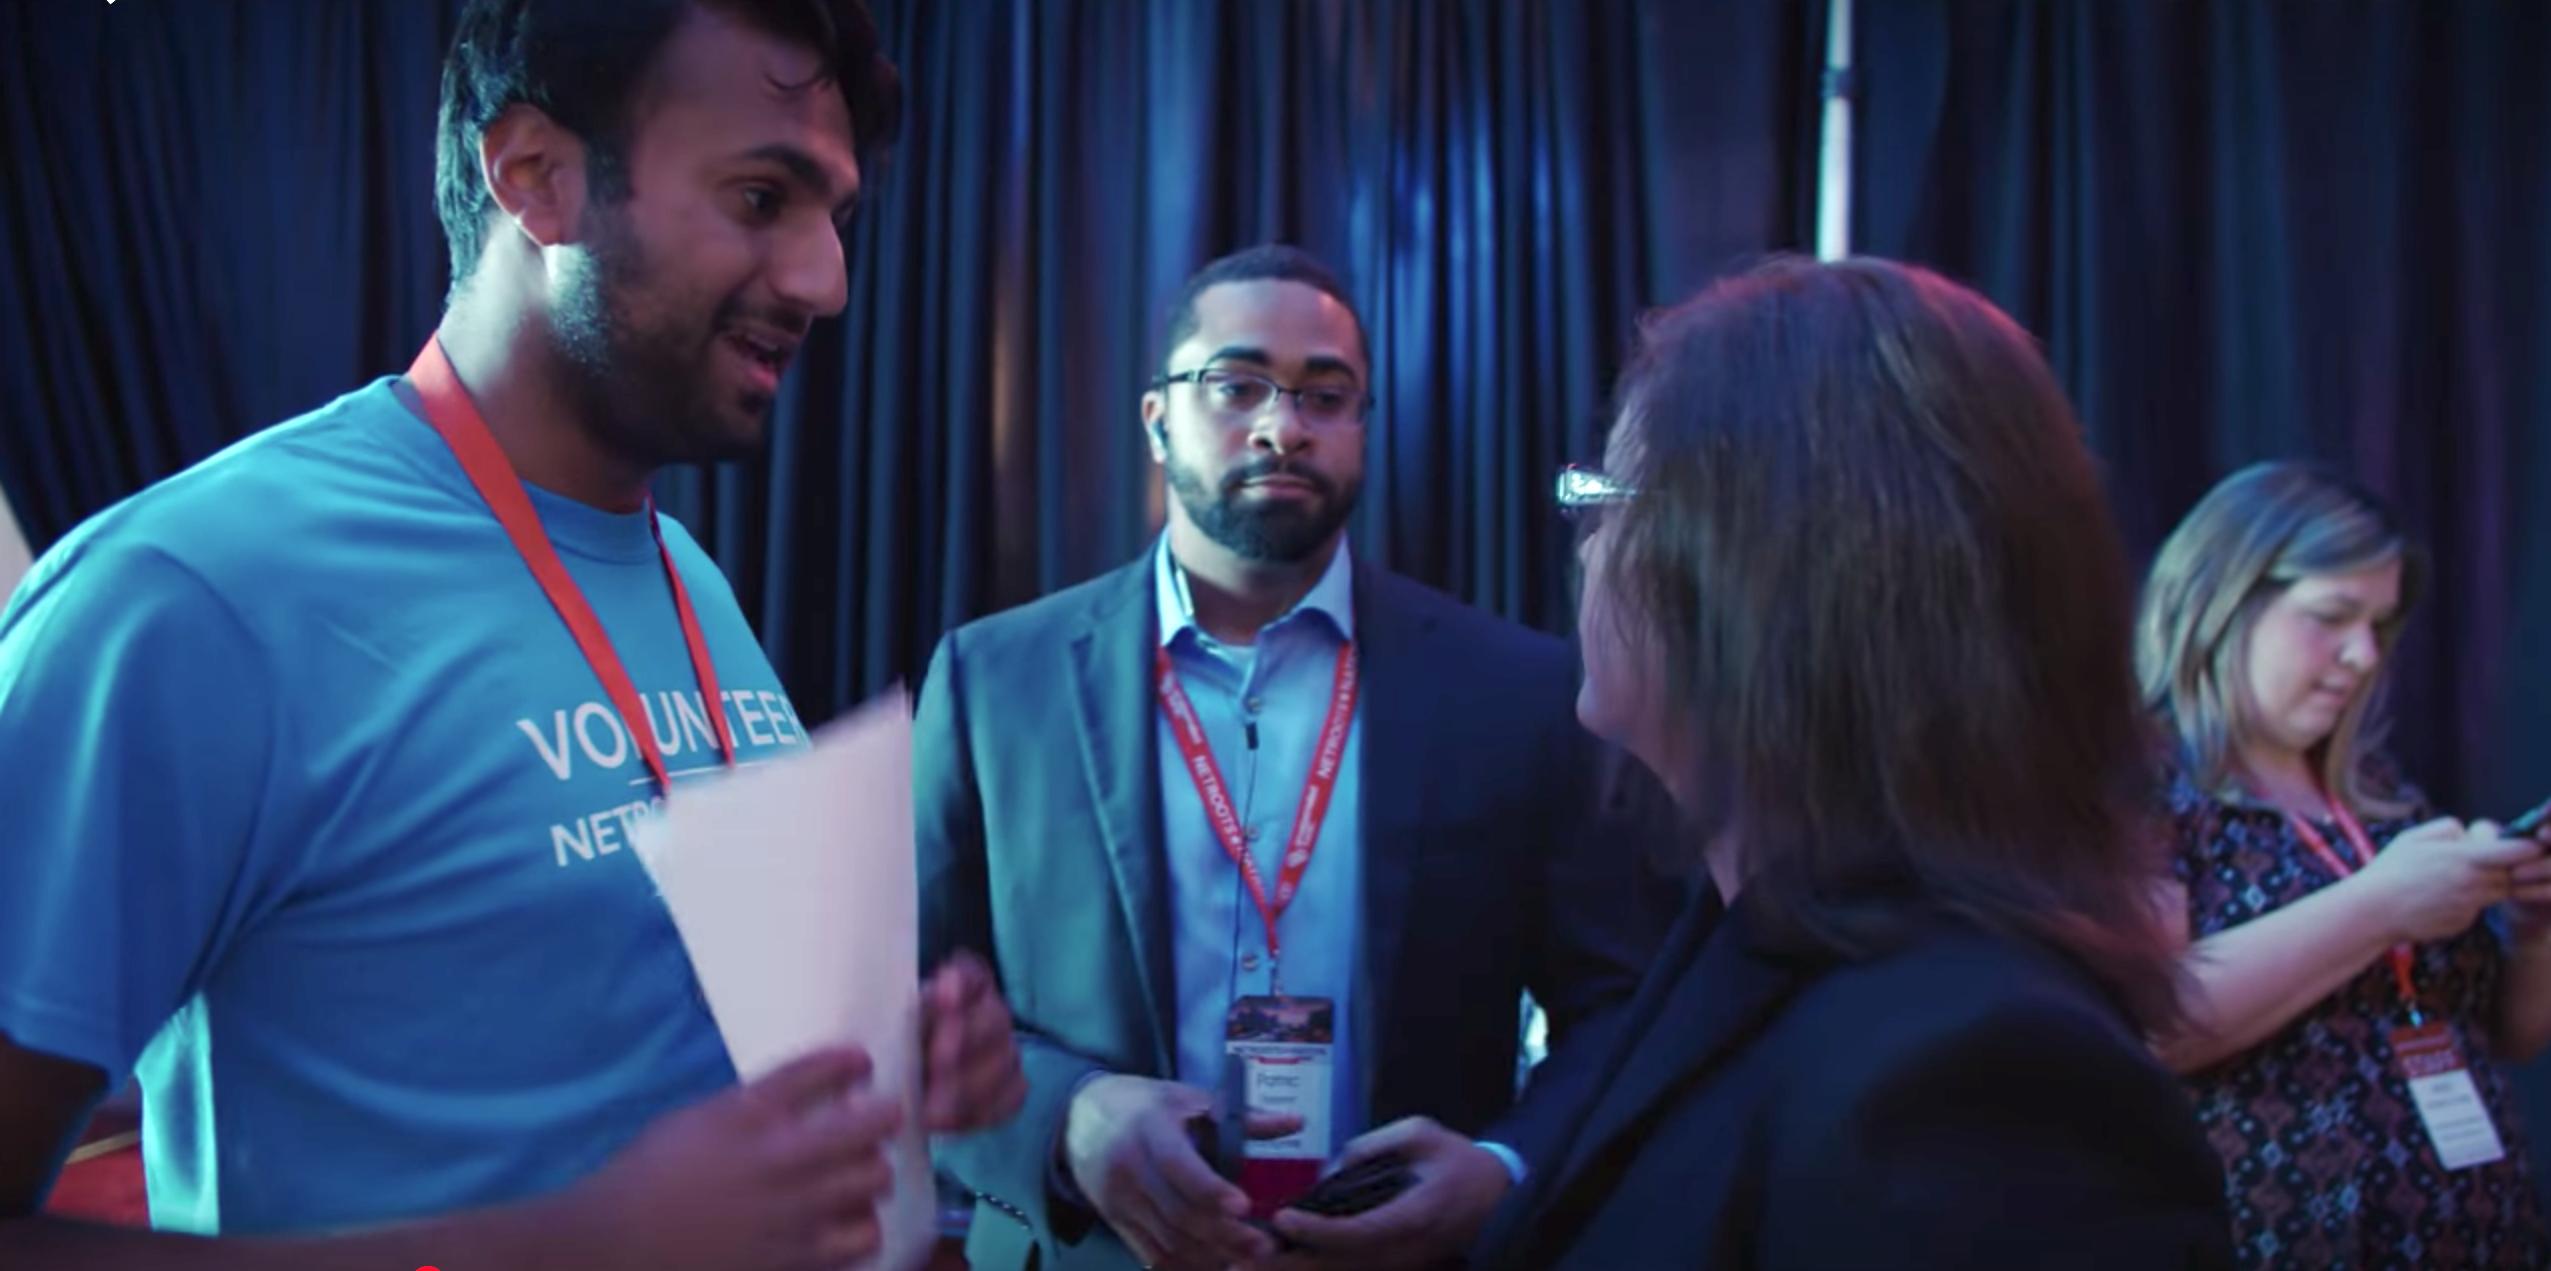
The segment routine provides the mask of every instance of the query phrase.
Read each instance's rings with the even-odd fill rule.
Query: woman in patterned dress
[[[2227,478],[2194,509],[2162,548],[2147,586],[2138,631],[2138,665],[2147,699],[2177,746],[2168,792],[2178,840],[2175,870],[2189,926],[2190,1029],[2162,1044],[2163,1057],[2187,1078],[2208,1136],[2223,1158],[2237,1250],[2247,1264],[2278,1267],[2551,1266],[2526,1164],[2520,1111],[2502,1068],[2551,1043],[2551,866],[2536,840],[2504,838],[2493,823],[2436,818],[2420,793],[2372,754],[2384,662],[2419,590],[2421,562],[2383,505],[2367,493],[2303,465],[2260,464]],[[2459,1098],[2460,1115],[2427,1124],[2419,1101]],[[2426,1076],[2413,1089],[2404,1062]]]

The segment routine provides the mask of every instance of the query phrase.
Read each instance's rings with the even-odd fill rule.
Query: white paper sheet
[[[810,750],[676,790],[661,814],[640,824],[634,846],[663,893],[739,1075],[748,1082],[819,1046],[856,1041],[874,1057],[876,1089],[902,1092],[905,1130],[890,1150],[895,1190],[880,1207],[883,1251],[860,1266],[900,1271],[922,1265],[935,1242],[935,1193],[921,1125],[917,929],[911,774],[911,723],[906,700],[898,689],[813,733]]]

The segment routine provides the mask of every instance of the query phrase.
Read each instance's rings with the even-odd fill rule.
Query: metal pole
[[[1817,202],[1816,256],[1825,261],[1848,256],[1851,197],[1850,175],[1852,131],[1851,101],[1857,87],[1853,70],[1851,28],[1852,0],[1829,0],[1827,53],[1822,85],[1822,124]]]

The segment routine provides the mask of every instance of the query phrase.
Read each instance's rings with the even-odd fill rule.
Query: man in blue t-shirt
[[[860,156],[892,132],[896,79],[857,0],[794,6],[676,0],[472,0],[445,68],[438,198],[458,280],[435,340],[414,368],[265,431],[94,517],[45,553],[0,617],[0,1266],[834,1266],[874,1248],[898,1100],[867,1087],[868,1058],[854,1047],[820,1052],[740,1087],[677,936],[628,842],[670,787],[804,746],[804,729],[712,561],[646,497],[656,468],[745,454],[761,440],[780,372],[812,323],[845,304],[839,224],[859,190]],[[960,955],[924,985],[924,1111],[931,1130],[977,1129],[1009,1117],[1024,1094],[1008,1011],[980,961]],[[91,1106],[127,1070],[141,1081],[154,1233],[31,1217]]]

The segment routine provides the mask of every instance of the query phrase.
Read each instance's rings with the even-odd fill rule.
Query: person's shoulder
[[[2223,792],[2211,789],[2200,783],[2191,767],[2181,759],[2174,757],[2164,763],[2155,774],[2157,810],[2177,826],[2182,837],[2201,837],[2234,805]],[[2194,844],[2182,843],[2183,848]]]
[[[2240,850],[2267,809],[2240,799],[2234,791],[2200,781],[2196,765],[2183,749],[2171,745],[2154,763],[2154,805],[2159,829],[2167,833],[2169,871],[2182,885],[2193,883],[2215,857]]]
[[[2360,788],[2369,795],[2411,809],[2405,819],[2424,819],[2434,807],[2425,789],[2409,777],[2406,769],[2389,749],[2375,748],[2367,751],[2358,758],[2357,771]]]
[[[2141,1054],[2141,1043],[2123,1014],[2081,965],[2037,941],[1956,922],[1942,922],[1883,955],[1844,964],[1819,979],[1792,1013],[1801,1032],[1811,1036],[1853,1036],[1854,1044],[1831,1052],[1838,1065],[1871,1080],[1907,1058],[2001,1034],[2024,1046],[2046,1036],[2068,1036],[2079,1042]]]
[[[1521,747],[1546,761],[1551,745],[1573,753],[1587,741],[1576,713],[1580,673],[1576,651],[1565,641],[1460,600],[1424,583],[1369,563],[1360,569],[1356,619],[1358,638],[1379,660],[1367,663],[1376,675],[1416,678],[1446,686],[1464,724],[1446,731],[1442,741],[1457,748],[1496,751]],[[1546,768],[1549,774],[1575,774],[1574,764],[1558,764]],[[1386,626],[1396,634],[1388,640],[1365,638]],[[1533,781],[1531,789],[1551,788]]]
[[[2214,1160],[2188,1116],[2187,1089],[2161,1064],[2144,1032],[2083,963],[2037,939],[1986,930],[1952,920],[1896,952],[1831,976],[1800,1036],[1782,1052],[1780,1116],[1802,1135],[1834,1150],[1859,1151],[1882,1137],[1913,1143],[1948,1126],[1951,1137],[2010,1135],[2044,1144],[2068,1140],[2090,1156],[2137,1162],[2193,1180]]]
[[[1030,646],[1050,645],[1094,626],[1146,617],[1151,594],[1151,557],[1147,554],[1137,560],[1028,602],[962,623],[946,639],[951,645],[962,647],[967,657],[1000,657]]]
[[[360,439],[382,408],[397,409],[386,389],[377,384],[258,431],[92,514],[37,557],[0,614],[0,635],[33,640],[32,649],[89,642],[184,651],[118,669],[123,675],[173,669],[197,655],[231,654],[268,645],[309,617],[308,599],[339,591],[314,561],[376,538],[347,523],[347,510],[362,503],[347,469],[361,466]],[[206,693],[232,688],[253,668],[234,665],[203,683]]]
[[[217,630],[245,628],[241,613],[224,599],[224,592],[154,527],[128,533],[124,528],[131,513],[128,500],[74,528],[33,562],[0,609],[0,646],[12,635],[44,631],[53,640],[79,646],[122,632],[152,628],[189,631],[200,639]]]
[[[2059,1263],[2090,1239],[2116,1239],[2159,1250],[2160,1265],[2192,1265],[2185,1251],[2220,1246],[2222,1186],[2219,1163],[2190,1114],[2187,1092],[2085,970],[2047,945],[1950,923],[1892,952],[1831,974],[1793,1014],[1810,1018],[1755,1066],[1771,1075],[1761,1140],[1770,1145],[1769,1177],[1818,1178],[1830,1184],[1785,1207],[1793,1239],[1813,1245],[1831,1213],[1899,1210],[1879,1237],[1915,1241],[1913,1263],[1952,1255],[2001,1267]],[[1854,1253],[1875,1247],[1865,1226],[1837,1233]],[[1975,1230],[1991,1231],[1999,1252],[1977,1256]]]
[[[1427,584],[1374,563],[1363,570],[1367,585],[1363,603],[1385,606],[1399,614],[1433,626],[1453,636],[1461,647],[1479,657],[1511,667],[1552,670],[1573,676],[1574,660],[1568,644],[1559,638],[1471,604]]]
[[[384,431],[401,426],[391,416],[405,414],[383,380],[345,394],[305,414],[262,429],[94,514],[48,552],[50,569],[92,569],[109,562],[162,558],[221,588],[271,581],[312,545],[345,540],[352,521],[376,515],[387,492],[415,490],[417,478],[382,441]]]

